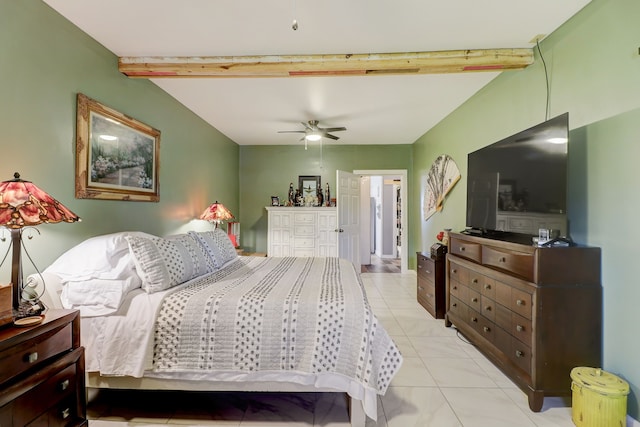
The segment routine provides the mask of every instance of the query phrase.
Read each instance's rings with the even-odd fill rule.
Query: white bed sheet
[[[85,360],[87,373],[95,372],[103,376],[125,376],[137,378],[153,378],[184,381],[235,382],[293,383],[325,390],[333,390],[346,393],[351,397],[361,401],[365,414],[375,420],[377,416],[377,391],[344,375],[329,372],[311,373],[294,371],[212,372],[152,372],[153,364],[155,320],[165,297],[182,289],[201,277],[161,292],[149,294],[140,289],[130,292],[117,312],[107,316],[82,318],[81,333],[81,341],[86,350]]]

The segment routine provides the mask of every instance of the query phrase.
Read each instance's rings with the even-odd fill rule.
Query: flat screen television
[[[466,226],[468,232],[480,234],[516,233],[526,235],[538,235],[539,229],[550,229],[557,236],[568,236],[567,210],[568,150],[569,127],[568,122],[568,112],[560,115],[473,152],[468,155],[467,198]]]

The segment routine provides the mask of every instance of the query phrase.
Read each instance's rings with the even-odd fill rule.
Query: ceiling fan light
[[[321,135],[316,133],[310,133],[305,136],[305,139],[308,141],[318,141],[321,139]]]

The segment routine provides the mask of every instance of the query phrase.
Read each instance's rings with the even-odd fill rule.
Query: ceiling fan
[[[319,141],[323,137],[335,140],[340,138],[329,133],[330,132],[344,131],[348,130],[344,127],[336,127],[322,128],[318,126],[319,122],[318,120],[309,120],[307,123],[301,122],[305,129],[303,130],[279,131],[277,133],[301,133],[305,134],[301,141],[304,140],[305,142],[305,150],[307,141]]]

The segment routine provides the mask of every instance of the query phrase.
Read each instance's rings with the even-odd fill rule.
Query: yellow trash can
[[[572,380],[572,420],[577,427],[626,427],[627,398],[629,391],[629,384],[620,378],[599,368],[581,367],[575,367],[570,373]]]

